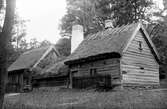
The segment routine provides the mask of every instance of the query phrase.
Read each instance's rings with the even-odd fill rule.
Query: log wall
[[[8,75],[8,81],[6,86],[6,90],[7,94],[9,92],[18,92],[22,91],[23,83],[23,73],[14,73],[16,74],[12,74]]]
[[[91,73],[91,69],[95,69],[96,70],[96,74],[94,75],[93,76],[101,75],[102,76],[108,75],[111,76],[111,84],[120,84],[121,75],[120,74],[120,59],[116,58],[113,58],[109,59],[99,60],[95,61],[86,63],[82,63],[70,66],[70,71],[72,75],[72,78],[77,78],[78,76],[78,78],[82,77],[86,78],[84,77],[90,77],[92,76]]]
[[[133,84],[143,84],[141,85],[146,84],[159,84],[159,65],[156,60],[153,54],[152,53],[150,48],[146,41],[146,40],[141,31],[140,30],[132,41],[127,49],[123,54],[121,61],[121,64],[122,78],[123,76],[122,81],[125,85],[126,83]],[[141,43],[141,49],[138,48],[140,48],[139,43]]]

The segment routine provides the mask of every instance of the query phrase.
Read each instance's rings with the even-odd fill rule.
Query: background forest
[[[161,78],[164,78],[167,70],[167,1],[163,0],[163,2],[164,8],[160,8],[156,6],[152,0],[66,0],[67,4],[67,12],[61,20],[61,22],[59,26],[59,28],[62,32],[66,32],[70,33],[71,32],[71,28],[74,23],[78,23],[84,26],[84,31],[85,37],[89,34],[91,34],[104,29],[104,23],[106,19],[112,19],[113,21],[114,27],[115,27],[128,24],[134,22],[141,21],[144,23],[147,30],[157,49],[160,55],[161,59],[161,66],[160,68]],[[15,12],[14,21],[11,40],[10,41],[9,48],[8,65],[9,65],[17,59],[20,54],[28,50],[51,44],[49,41],[45,40],[41,42],[38,42],[38,40],[34,38],[29,42],[27,42],[25,38],[26,34],[26,22],[30,22],[27,20],[23,19],[18,16],[17,12]]]

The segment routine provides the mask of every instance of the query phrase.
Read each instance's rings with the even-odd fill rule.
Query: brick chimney
[[[71,44],[71,53],[73,53],[80,43],[83,41],[84,37],[83,26],[79,25],[80,24],[76,24],[72,26],[72,31]]]

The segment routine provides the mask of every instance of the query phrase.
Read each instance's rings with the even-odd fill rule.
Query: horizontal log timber
[[[133,57],[127,56],[125,56],[121,59],[125,60],[126,60],[126,59],[130,61],[134,61],[136,63],[140,62],[142,64],[147,62],[148,64],[152,64],[157,65],[157,61],[156,63],[153,59],[146,58],[144,57],[132,56]]]
[[[129,48],[128,46],[128,51],[133,52],[139,53],[143,55],[151,55],[152,57],[151,51],[146,50],[142,48],[141,52],[139,49],[139,47],[135,48],[137,47],[131,46]]]
[[[155,59],[152,54],[146,54],[142,53],[142,54],[138,52],[134,51],[127,50],[126,53],[122,54],[125,55],[131,55],[142,56],[147,58],[154,59],[155,61]]]
[[[154,68],[158,69],[158,66],[156,65],[151,65],[151,63],[146,63],[146,62],[142,64],[139,62],[132,61],[127,59],[125,60],[126,59],[122,60],[123,65],[131,65],[145,68],[147,67],[148,68],[153,68],[154,70]]]
[[[129,65],[125,65],[123,64],[121,65],[122,69],[129,70],[135,70],[133,69],[141,70],[139,66]],[[144,67],[144,70],[156,72],[159,72],[159,67],[158,67],[154,68],[156,67],[152,68],[148,67]]]
[[[129,81],[133,82],[133,81],[137,83],[137,82],[141,83],[139,82],[143,83],[141,82],[150,83],[158,83],[159,81],[160,80],[156,80],[148,79],[149,80],[135,78],[125,77],[123,80],[123,82],[128,83],[125,81]]]
[[[107,64],[109,63],[105,64],[103,62],[103,64],[98,66],[98,65],[95,64],[93,65],[90,64],[89,66],[85,66],[83,65],[80,67],[78,68],[81,69],[94,68],[104,68],[111,67],[115,67],[119,66],[119,63],[115,64]]]
[[[143,84],[159,84],[159,81],[152,81],[146,80],[148,81],[134,79],[129,79],[129,78],[126,80],[122,80],[123,85],[125,83],[133,83],[136,84],[134,83]]]
[[[133,57],[128,56],[124,56],[123,59],[124,60],[134,61],[134,63],[138,63],[138,62],[150,64],[153,65],[151,64],[156,65],[158,64],[152,59],[147,58],[143,57],[131,56]]]
[[[153,74],[155,75],[145,74],[142,75],[138,73],[133,73],[135,74],[122,74],[124,75],[135,76],[142,77],[146,77],[157,78],[158,75]]]
[[[146,75],[155,76],[159,76],[159,73],[158,72],[154,72],[145,70],[135,70],[127,69],[123,69],[121,70],[128,72],[125,74],[138,75],[144,75],[142,76]]]
[[[145,77],[141,78],[137,76],[128,76],[130,75],[126,76],[128,75],[123,75],[123,80],[131,80],[140,81],[144,81],[148,82],[146,81],[153,82],[159,82],[159,79],[153,78],[143,78]]]
[[[139,46],[138,47],[139,43],[140,42],[134,42],[129,45],[133,48],[137,48],[138,50]],[[144,51],[145,51],[149,52],[150,50],[148,47],[143,45],[142,47]]]
[[[153,77],[149,76],[151,77],[147,77],[143,75],[137,76],[139,75],[134,75],[124,74],[123,77],[125,79],[137,79],[145,81],[151,80],[149,81],[159,81],[159,78]]]
[[[123,81],[125,80],[121,81],[124,83],[122,84],[136,84],[149,85],[159,85],[159,82],[150,82],[140,81],[132,80],[134,81],[130,80]]]

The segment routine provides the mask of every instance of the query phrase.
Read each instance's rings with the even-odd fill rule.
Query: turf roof
[[[16,70],[27,69],[31,68],[41,57],[49,47],[50,46],[46,46],[46,47],[37,48],[26,52],[21,55],[20,56],[8,69],[8,71],[12,71]]]

